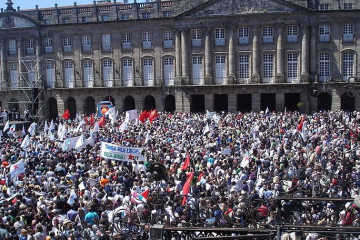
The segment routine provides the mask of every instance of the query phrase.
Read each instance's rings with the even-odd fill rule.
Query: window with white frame
[[[65,87],[70,88],[74,88],[75,86],[75,82],[74,67],[74,63],[71,61],[65,61],[64,64],[64,73]]]
[[[90,16],[82,16],[81,21],[83,23],[91,22],[91,20]]]
[[[26,39],[26,53],[29,54],[34,54],[35,52],[35,48],[34,39]]]
[[[19,81],[19,75],[17,67],[17,64],[16,63],[12,63],[9,65],[10,73],[10,87],[13,89],[15,89],[19,87],[18,85]]]
[[[247,27],[240,27],[238,30],[238,43],[241,44],[248,44],[249,42],[249,28]]]
[[[329,4],[327,3],[323,3],[319,5],[319,10],[329,10]]]
[[[250,73],[250,55],[248,54],[242,54],[240,55],[239,56],[239,74],[238,74],[240,79],[249,79]]]
[[[170,57],[166,57],[165,59],[164,57],[164,83],[166,86],[173,85],[174,85],[175,70],[174,65],[174,58]]]
[[[264,26],[263,29],[263,35],[262,33],[263,39],[263,43],[273,43],[273,27],[271,26]]]
[[[113,61],[109,59],[105,59],[107,60],[103,60],[103,70],[102,68],[103,76],[104,86],[107,87],[113,87],[113,81],[114,83],[113,74]]]
[[[110,16],[108,15],[102,15],[101,18],[102,21],[110,21]]]
[[[53,39],[50,37],[46,37],[44,40],[44,49],[45,53],[52,53],[53,51]]]
[[[204,83],[203,65],[203,57],[201,56],[193,56],[192,61],[192,73],[193,85],[203,85]]]
[[[9,40],[9,50],[8,48],[9,52],[9,55],[16,55],[17,52],[16,45],[17,47],[16,40]]]
[[[215,31],[215,45],[218,46],[225,46],[225,28],[216,28]]]
[[[153,86],[154,84],[154,76],[153,59],[151,58],[144,58],[143,61],[143,74],[144,86]]]
[[[225,83],[226,73],[226,56],[222,55],[215,57],[215,72],[216,76],[215,83],[219,85],[221,85]]]
[[[29,82],[30,86],[34,86],[32,85],[35,84],[36,80],[36,78],[35,63],[33,62],[29,62],[27,66],[28,74],[28,84]]]
[[[151,49],[152,47],[152,36],[151,32],[143,32],[142,35],[142,47],[145,49]]]
[[[272,54],[264,54],[263,57],[263,75],[264,81],[262,82],[269,83],[271,82],[274,75],[274,55]]]
[[[343,25],[343,41],[348,42],[352,42],[354,39],[354,25],[352,24],[347,24]]]
[[[123,85],[126,86],[130,87],[134,85],[133,66],[133,60],[131,59],[123,59],[122,63],[123,63],[122,73]]]
[[[291,43],[294,42],[298,42],[298,26],[296,25],[291,25],[287,26],[287,42]]]
[[[47,61],[46,64],[46,87],[49,88],[54,88],[55,84],[55,63],[52,61]]]
[[[171,11],[163,11],[163,16],[164,18],[168,18],[171,17]]]
[[[330,77],[330,55],[331,54],[322,52],[319,56],[319,80],[320,82],[324,82],[328,80]]]
[[[142,12],[142,18],[145,19],[149,19],[151,15],[150,16],[150,12]]]
[[[109,34],[103,34],[101,40],[102,51],[103,50],[111,50],[111,35]]]
[[[354,75],[354,52],[352,51],[346,51],[342,53],[342,70],[343,80],[346,81],[347,81],[349,77],[353,77]]]
[[[123,33],[122,36],[122,49],[131,49],[131,34],[129,33]]]
[[[91,39],[90,35],[83,35],[82,38],[82,50],[85,51],[91,51]]]
[[[287,81],[291,83],[292,82],[297,82],[298,78],[298,53],[288,53],[287,56]]]
[[[63,39],[63,51],[66,52],[71,52],[72,50],[72,40],[71,36],[65,36]]]
[[[344,10],[352,10],[353,8],[353,7],[352,3],[344,3]]]
[[[200,29],[192,29],[192,46],[195,47],[200,47],[202,43],[202,30]]]
[[[173,32],[171,31],[164,31],[163,34],[163,44],[164,48],[173,48]]]
[[[320,42],[329,42],[330,40],[330,25],[324,24],[320,25],[319,26],[319,38]]]
[[[91,60],[86,60],[84,61],[83,62],[83,83],[85,87],[93,87],[94,85],[94,78],[93,61]]]

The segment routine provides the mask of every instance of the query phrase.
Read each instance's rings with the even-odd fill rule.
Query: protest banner
[[[143,148],[126,147],[108,143],[102,142],[101,145],[101,149],[100,156],[108,159],[112,159],[122,161],[145,161],[145,157],[141,154]]]

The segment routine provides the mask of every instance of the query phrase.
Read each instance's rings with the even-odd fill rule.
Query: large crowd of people
[[[360,150],[359,146],[360,112],[326,111],[309,115],[296,112],[264,112],[257,113],[160,113],[151,121],[127,120],[124,113],[118,115],[115,122],[108,119],[98,130],[98,119],[91,121],[80,116],[72,120],[57,119],[54,123],[55,129],[48,130],[49,123],[38,123],[36,133],[32,132],[26,147],[21,147],[24,138],[3,135],[1,139],[1,163],[0,239],[97,239],[124,238],[132,229],[127,225],[142,226],[146,230],[148,224],[161,223],[170,226],[239,227],[273,226],[283,224],[343,226],[359,226],[359,215],[358,208],[354,201],[335,201],[330,199],[358,199],[360,183]],[[142,148],[142,161],[129,158],[126,162],[103,158],[100,153],[102,142],[128,147]],[[78,149],[64,149],[64,140],[83,134],[89,144]],[[13,175],[14,166],[22,161],[25,172]],[[65,136],[58,136],[59,125],[66,126]],[[291,200],[285,197],[307,197],[308,201]],[[313,201],[310,197],[326,198],[331,200]],[[137,235],[137,239],[145,239],[144,235]],[[121,222],[127,214],[126,222]]]

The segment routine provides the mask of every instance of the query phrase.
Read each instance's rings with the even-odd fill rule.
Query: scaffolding
[[[20,64],[18,73],[19,75],[18,77],[19,81],[17,85],[10,86],[10,92],[11,96],[8,106],[13,106],[17,104],[17,106],[19,109],[29,110],[30,116],[32,119],[36,120],[40,119],[44,116],[43,112],[44,106],[44,86],[42,74],[41,69],[41,57],[35,56],[27,56],[19,58],[19,64]]]

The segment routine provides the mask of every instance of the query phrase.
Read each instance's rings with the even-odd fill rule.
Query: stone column
[[[22,79],[23,69],[23,67],[21,59],[23,55],[22,48],[22,40],[20,39],[17,40],[18,54],[18,78],[19,76],[18,83],[18,87],[23,86],[29,87],[27,86],[29,85],[25,83],[25,79]]]
[[[228,111],[232,113],[237,112],[237,95],[235,94],[228,94]]]
[[[1,64],[1,90],[5,90],[7,86],[6,87],[7,73],[7,67],[6,56],[7,56],[5,48],[5,43],[2,39],[0,42],[0,48],[1,54],[0,58]]]
[[[302,31],[303,31],[302,39],[301,58],[301,82],[308,82],[309,74],[308,68],[309,64],[309,59],[308,36],[308,27],[307,25],[303,25]]]
[[[36,50],[36,59],[38,60],[37,63],[37,67],[36,72],[37,70],[36,77],[35,81],[36,80],[38,81],[37,85],[40,86],[44,86],[43,82],[44,78],[41,73],[42,71],[42,64],[41,66],[42,61],[39,61],[41,57],[41,53],[40,40],[38,39],[37,38],[35,44]]]
[[[255,112],[260,112],[260,109],[261,97],[260,93],[255,92],[255,93],[252,94],[252,111]]]
[[[317,26],[318,25],[315,24],[311,25],[311,35],[310,40],[311,38],[310,47],[310,72],[314,79],[317,79],[317,77],[315,77],[317,74],[317,40],[316,36],[317,36],[316,32]]]
[[[175,59],[176,57],[175,64],[175,73],[176,71],[175,80],[175,85],[181,85],[181,46],[180,35],[180,31],[176,31],[175,34]]]
[[[341,98],[339,94],[336,90],[337,89],[333,88],[331,93],[332,97],[332,101],[331,110],[340,110],[341,104]]]
[[[205,85],[209,85],[213,84],[212,79],[212,70],[211,63],[212,65],[211,43],[211,29],[205,29],[205,52],[204,56],[205,68]]]
[[[275,79],[276,83],[283,83],[285,79],[284,70],[284,61],[283,38],[283,26],[280,26],[278,29],[277,45],[276,60],[276,74]]]
[[[252,53],[252,71],[251,82],[254,83],[260,83],[260,74],[259,69],[260,71],[259,62],[259,42],[258,31],[258,27],[254,25],[253,32]]]
[[[276,105],[275,107],[277,112],[279,112],[284,111],[285,105],[285,94],[283,92],[280,92],[276,93]]]
[[[214,95],[212,94],[205,94],[205,110],[211,111],[210,112],[214,110]]]
[[[230,27],[229,29],[229,33],[228,52],[228,74],[227,81],[229,81],[224,83],[226,84],[234,84],[236,80],[236,76],[235,57],[235,44],[234,27]]]
[[[310,109],[309,102],[309,95],[308,97],[309,91],[308,93],[307,89],[303,89],[302,93],[300,93],[300,102],[304,103],[303,104],[303,105],[300,109],[302,110],[299,110],[303,113],[309,113]]]
[[[176,89],[175,92],[174,97],[175,95],[175,107],[177,112],[182,112],[184,111],[183,106],[183,91],[182,93],[181,89]]]
[[[182,29],[184,30],[181,30],[181,41],[182,59],[182,76],[183,84],[188,85],[189,85],[188,65],[188,55],[187,40],[187,36],[186,29]]]

